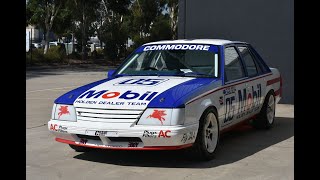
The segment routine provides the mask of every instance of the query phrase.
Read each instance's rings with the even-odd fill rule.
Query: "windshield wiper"
[[[118,74],[114,76],[115,78],[125,76],[130,76],[126,74]]]
[[[147,67],[142,70],[153,70],[160,71],[154,67]]]
[[[203,74],[202,73],[188,72],[189,73],[177,74],[177,75],[185,77],[215,77],[213,75]]]
[[[161,76],[161,74],[157,73],[147,73],[143,74],[118,74],[114,76],[116,78],[126,76]]]

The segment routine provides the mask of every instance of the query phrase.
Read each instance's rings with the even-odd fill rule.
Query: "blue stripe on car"
[[[82,94],[86,91],[100,84],[108,81],[112,79],[104,79],[102,80],[101,80],[85,85],[70,91],[61,96],[54,101],[54,103],[58,104],[62,104],[73,105],[74,101]]]
[[[207,91],[208,91],[207,86],[216,81],[217,81],[217,79],[207,78],[197,78],[180,84],[169,89],[163,92],[156,97],[149,103],[147,107],[150,108],[180,108],[184,107],[184,104],[191,99]]]

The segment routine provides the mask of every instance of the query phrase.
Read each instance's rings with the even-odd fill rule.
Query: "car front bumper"
[[[93,148],[128,150],[172,150],[186,148],[192,146],[196,138],[198,128],[198,124],[187,125],[169,126],[142,125],[138,125],[127,123],[111,123],[97,122],[79,121],[75,122],[55,120],[50,120],[48,123],[48,128],[58,142]]]

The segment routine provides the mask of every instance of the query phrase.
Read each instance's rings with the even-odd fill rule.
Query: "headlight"
[[[57,120],[68,121],[77,121],[76,116],[75,108],[71,105],[57,104],[56,103],[53,107],[53,113],[52,111],[53,119]]]
[[[146,109],[140,118],[137,124],[140,125],[163,125],[167,126],[174,125],[182,125],[184,122],[185,113],[185,109],[184,108],[176,109],[155,108],[149,108],[147,109]]]

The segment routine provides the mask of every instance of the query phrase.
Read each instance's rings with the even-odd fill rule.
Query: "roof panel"
[[[221,39],[179,39],[177,40],[167,40],[152,42],[144,44],[144,45],[161,44],[178,44],[189,43],[202,44],[206,44],[223,45],[233,43],[243,43],[238,41],[233,41]]]

